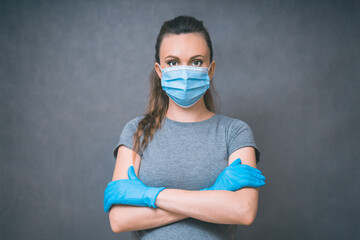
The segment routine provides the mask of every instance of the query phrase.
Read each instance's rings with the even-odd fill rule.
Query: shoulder
[[[250,142],[254,141],[253,131],[248,123],[240,119],[223,115],[220,116],[220,121],[222,121],[224,125],[225,130],[225,134],[227,141],[229,144],[233,142],[237,139],[241,139],[244,141]]]
[[[256,158],[256,163],[258,163],[260,159],[260,152],[255,142],[255,140],[253,132],[249,124],[244,121],[240,119],[225,116],[223,121],[226,121],[227,125],[226,132],[226,136],[228,147],[228,154],[229,156],[235,151],[238,149],[243,148],[241,147],[251,146],[255,148]]]
[[[127,120],[129,121],[125,124],[124,129],[136,129],[138,125],[138,124],[144,117],[144,115],[139,115],[141,116],[137,116],[129,120]]]
[[[122,129],[120,136],[121,139],[121,137],[126,138],[130,136],[134,135],[138,126],[138,124],[141,120],[144,117],[142,116],[137,116],[127,121]]]
[[[248,124],[244,121],[240,119],[228,116],[221,114],[219,114],[220,118],[220,120],[226,127],[228,131],[239,130],[244,130],[250,128],[249,124]]]

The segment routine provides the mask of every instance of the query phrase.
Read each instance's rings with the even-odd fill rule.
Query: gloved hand
[[[140,206],[144,206],[148,207],[157,208],[155,202],[157,195],[166,187],[148,187],[138,179],[135,173],[133,165],[128,168],[128,175],[129,179],[122,179],[109,182],[105,190],[104,195],[104,211],[108,212],[113,204],[122,204]]]
[[[244,187],[252,187],[256,188],[265,185],[265,176],[262,175],[261,171],[257,169],[245,164],[241,164],[241,160],[242,159],[238,158],[228,166],[221,172],[216,181],[211,187],[207,188],[200,189],[199,191],[208,190],[224,190],[235,191],[240,189]]]

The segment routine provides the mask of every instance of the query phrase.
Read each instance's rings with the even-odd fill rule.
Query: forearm
[[[156,207],[172,212],[209,222],[223,224],[247,224],[245,219],[248,219],[248,203],[245,201],[241,201],[235,192],[222,190],[202,191],[191,191],[179,189],[165,189],[158,194],[156,201]]]
[[[109,212],[109,218],[111,226],[113,232],[124,232],[138,230],[147,229],[161,226],[182,220],[189,217],[183,215],[164,210],[165,209],[156,208],[144,207],[125,205],[114,205]]]

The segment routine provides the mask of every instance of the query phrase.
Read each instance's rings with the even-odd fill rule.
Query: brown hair
[[[133,137],[134,138],[133,155],[133,164],[137,151],[143,152],[153,138],[155,131],[160,128],[168,108],[169,102],[169,98],[164,90],[162,88],[161,81],[154,68],[149,75],[150,87],[149,100],[144,118],[140,121],[139,121],[137,129]],[[164,22],[157,37],[155,48],[155,62],[160,64],[159,53],[161,42],[166,34],[198,33],[201,33],[204,37],[210,51],[210,63],[212,62],[213,52],[211,40],[209,34],[202,21],[200,21],[193,17],[182,15],[171,20]],[[213,93],[217,94],[214,88],[213,81],[211,79],[209,88],[204,95],[204,102],[207,109],[212,112],[216,113],[217,111],[212,94]],[[143,138],[141,142],[140,141],[142,134]]]

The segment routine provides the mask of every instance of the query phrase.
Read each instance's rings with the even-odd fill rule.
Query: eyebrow
[[[172,58],[179,59],[179,58],[175,56],[170,55],[166,57],[165,56],[165,60],[167,58]],[[189,59],[193,59],[197,57],[201,57],[206,58],[202,55],[195,55],[193,56]]]

